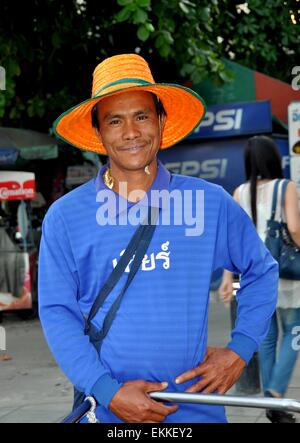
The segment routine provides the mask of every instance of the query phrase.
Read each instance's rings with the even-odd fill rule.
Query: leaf
[[[41,118],[44,116],[45,112],[45,102],[38,96],[36,96],[34,97],[28,101],[28,105],[29,105],[27,109],[28,115],[29,117],[33,117],[37,116]]]
[[[287,35],[284,35],[282,39],[282,44],[285,46],[289,45],[288,44],[288,39]]]
[[[160,33],[155,42],[155,45],[157,49],[158,49],[164,45],[165,43],[165,39],[163,34],[161,33]]]
[[[201,15],[200,13],[202,21],[207,22],[210,18],[210,8],[208,7],[206,7],[201,9]]]
[[[206,23],[204,24],[206,31],[209,31],[207,32],[212,33],[213,32],[213,28],[208,24],[210,23]]]
[[[126,7],[125,7],[115,15],[115,20],[116,18],[117,22],[122,22],[126,21],[130,17],[131,13],[129,9]]]
[[[195,66],[190,63],[185,63],[183,66],[181,71],[182,75],[191,74],[192,72],[195,68]]]
[[[221,79],[224,83],[229,83],[233,81],[235,77],[235,76],[234,72],[226,70],[227,71],[221,71],[219,74],[219,75]]]
[[[146,24],[145,22],[145,26],[150,33],[154,32],[155,30],[154,25],[153,27],[152,23],[147,22]]]
[[[170,44],[173,44],[174,42],[174,40],[170,32],[168,31],[163,31],[163,35],[166,42]]]
[[[159,48],[159,53],[160,53],[162,57],[167,58],[169,55],[171,51],[171,49],[169,45],[165,44]]]
[[[133,20],[134,24],[146,23],[144,22],[146,22],[148,18],[148,14],[142,9],[138,8],[140,9],[137,9],[133,16]]]
[[[151,0],[136,0],[136,1],[138,5],[138,6],[146,8],[144,7],[150,7],[151,5]]]
[[[196,6],[195,3],[192,2],[188,0],[182,0],[182,4],[183,3],[192,7],[193,8],[197,7]]]
[[[194,70],[192,74],[191,75],[191,79],[195,85],[196,84],[199,83],[204,80],[204,76],[197,70]]]
[[[186,14],[189,14],[189,10],[187,6],[182,2],[179,2],[179,6],[182,11]]]
[[[117,3],[121,6],[125,6],[131,4],[133,0],[117,0]]]
[[[143,26],[139,26],[137,33],[138,38],[142,41],[146,41],[148,38],[150,34],[150,33],[146,27],[147,26],[141,25]]]

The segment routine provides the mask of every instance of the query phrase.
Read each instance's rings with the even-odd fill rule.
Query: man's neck
[[[156,176],[158,167],[156,158],[147,168],[149,175],[144,169],[132,171],[130,170],[121,170],[117,167],[115,165],[111,165],[111,174],[114,180],[113,190],[118,193],[123,197],[131,201],[135,202],[141,200],[145,194],[151,186]],[[133,194],[130,196],[131,192]]]

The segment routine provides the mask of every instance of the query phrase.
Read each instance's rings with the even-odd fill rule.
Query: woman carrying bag
[[[283,196],[283,202],[281,206],[281,198],[284,181],[281,165],[281,159],[275,144],[268,136],[256,136],[249,139],[246,144],[244,154],[245,167],[247,182],[239,186],[234,192],[233,197],[252,219],[263,242],[265,242],[267,234],[267,226],[272,210],[272,204],[274,189],[277,181],[278,189],[274,221],[285,221],[291,238],[296,246],[300,248],[300,221],[297,190],[294,182],[289,181]],[[295,327],[300,326],[300,280],[290,280],[279,278],[277,311],[273,316],[268,334],[259,350],[259,357],[264,395],[277,398],[283,397],[288,387],[298,356],[297,350],[293,345]],[[233,275],[225,269],[219,291],[224,303],[230,302],[233,295],[232,290]],[[295,418],[292,414],[273,410],[266,410],[266,416],[272,422],[279,422],[291,423],[295,422]],[[279,344],[279,325],[282,330],[282,338]]]

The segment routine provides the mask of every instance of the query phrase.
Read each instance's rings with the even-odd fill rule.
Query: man
[[[278,272],[277,265],[259,238],[251,221],[245,213],[221,187],[199,179],[170,174],[156,158],[158,151],[176,143],[197,127],[204,114],[203,101],[192,91],[176,85],[156,84],[144,59],[136,54],[113,56],[98,65],[94,72],[92,98],[64,113],[54,124],[58,136],[80,148],[108,154],[109,163],[100,170],[97,177],[61,198],[51,206],[44,220],[39,262],[40,316],[48,343],[59,365],[78,390],[94,396],[98,403],[97,416],[101,422],[226,422],[224,407],[186,404],[174,405],[160,403],[150,399],[149,392],[166,390],[224,394],[236,381],[267,332],[270,319],[275,309]],[[149,199],[156,193],[172,199],[151,199],[151,205],[161,209],[156,229],[138,272],[125,294],[109,331],[102,344],[99,354],[84,333],[84,323],[99,292],[119,260],[137,228],[138,213],[150,204]],[[212,272],[220,267],[241,274],[238,319],[227,348],[206,349],[210,279]],[[128,268],[93,320],[93,325],[100,329],[109,310],[123,286],[128,273]],[[195,228],[190,228],[191,212],[196,211]]]

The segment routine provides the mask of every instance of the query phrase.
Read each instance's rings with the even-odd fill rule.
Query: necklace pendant
[[[112,189],[114,185],[114,180],[111,175],[110,172],[110,168],[108,168],[103,175],[103,179],[106,186],[110,189]]]

